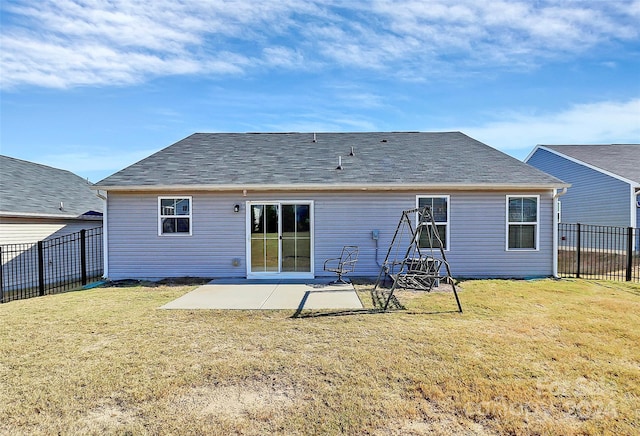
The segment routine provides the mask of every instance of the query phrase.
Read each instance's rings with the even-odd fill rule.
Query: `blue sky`
[[[536,144],[640,143],[640,0],[502,1],[498,0],[368,1],[241,0],[235,1],[135,1],[61,0],[19,1],[3,0],[0,4],[0,114],[1,118],[0,149],[1,154],[70,170],[95,182],[195,132],[451,131],[456,129],[522,160]]]

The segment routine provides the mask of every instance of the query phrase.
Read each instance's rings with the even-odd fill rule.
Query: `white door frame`
[[[313,279],[315,270],[314,259],[315,248],[314,247],[314,200],[256,200],[254,201],[247,201],[245,205],[246,217],[246,238],[245,242],[246,254],[246,273],[248,279]],[[310,272],[285,272],[281,271],[282,265],[282,205],[309,205],[310,233]],[[252,205],[274,205],[278,206],[278,234],[278,271],[270,272],[251,272],[251,233],[252,219],[251,215]]]

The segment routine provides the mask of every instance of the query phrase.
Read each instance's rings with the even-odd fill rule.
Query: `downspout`
[[[96,194],[99,198],[103,200],[103,256],[103,278],[108,278],[108,226],[107,197],[108,193],[106,190],[104,195],[100,194],[100,190],[96,190]]]
[[[638,211],[640,207],[640,186],[636,187],[632,187],[632,198],[635,200],[633,205],[632,203],[631,214],[631,227],[637,228],[640,227],[638,220]],[[640,248],[637,245],[638,237],[633,239],[634,245],[633,250],[637,252]]]
[[[638,225],[637,216],[638,218],[638,210],[640,207],[640,186],[636,187],[632,186],[631,189],[631,199],[632,197],[631,214],[630,227],[637,227]]]
[[[553,197],[553,239],[552,237],[553,245],[553,278],[559,278],[558,273],[558,222],[559,224],[558,215],[558,198],[566,194],[568,188],[564,187],[561,192],[556,190],[556,192]]]

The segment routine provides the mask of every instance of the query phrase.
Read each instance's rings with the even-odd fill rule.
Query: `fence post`
[[[633,257],[633,232],[634,228],[628,226],[627,233],[628,231],[627,238],[627,247],[626,254],[627,258],[626,273],[626,281],[631,281],[632,277]]]
[[[581,224],[577,222],[576,250],[577,262],[576,278],[580,278],[581,262]]]
[[[86,230],[82,229],[80,233],[80,242],[81,246],[80,248],[81,260],[81,264],[82,284],[83,286],[87,284],[87,270],[86,247]]]
[[[43,241],[38,241],[37,245],[38,259],[38,264],[39,286],[39,295],[44,297],[45,293],[44,265],[43,246]]]

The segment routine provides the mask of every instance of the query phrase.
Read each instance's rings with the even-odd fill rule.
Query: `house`
[[[182,276],[269,278],[311,278],[329,275],[323,269],[324,259],[337,257],[345,244],[361,248],[355,276],[377,277],[403,210],[425,205],[433,206],[436,223],[455,277],[509,277],[552,276],[555,266],[554,195],[568,184],[458,132],[426,133],[412,132],[365,133],[196,133],[101,181],[94,186],[107,200],[105,212],[106,274],[110,279]]]
[[[610,144],[608,145],[537,145],[525,160],[528,164],[557,177],[571,184],[571,188],[561,199],[561,222],[609,226],[640,227],[640,215],[637,211],[640,207],[640,144]]]
[[[103,203],[91,188],[91,183],[68,171],[0,155],[0,244],[34,243],[55,236],[60,236],[86,229],[100,227],[102,223],[102,211]]]

